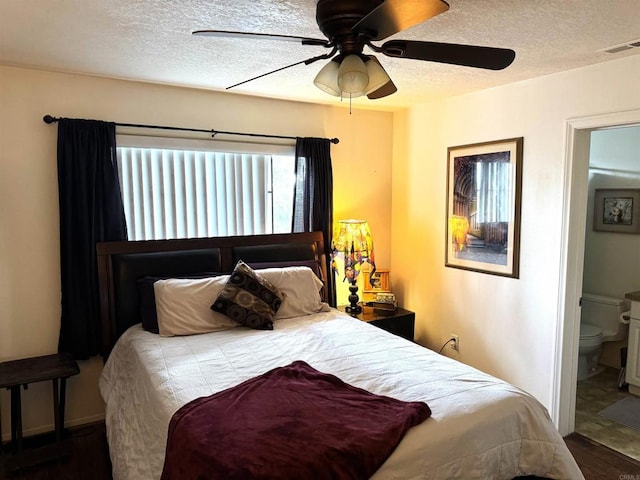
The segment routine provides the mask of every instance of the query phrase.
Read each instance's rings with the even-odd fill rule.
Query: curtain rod
[[[116,126],[139,128],[157,129],[181,131],[186,131],[207,133],[211,133],[212,138],[219,134],[256,137],[271,138],[296,140],[297,137],[265,134],[247,133],[226,131],[201,129],[180,127],[176,127],[140,124],[122,123],[114,122]],[[58,122],[61,118],[52,116],[47,114],[43,117],[43,121],[48,124]],[[333,144],[339,144],[339,138],[332,138],[328,140]]]

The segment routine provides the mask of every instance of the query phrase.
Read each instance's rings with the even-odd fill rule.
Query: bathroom
[[[582,315],[584,320],[587,310],[603,307],[611,312],[611,319],[621,313],[628,319],[631,302],[624,297],[629,293],[640,291],[640,233],[624,233],[624,227],[615,232],[617,225],[595,225],[594,205],[602,205],[602,193],[596,189],[640,189],[640,126],[629,126],[592,131],[591,135],[588,204],[584,262]],[[579,358],[579,369],[576,408],[576,432],[627,455],[640,460],[640,421],[640,398],[630,394],[625,386],[618,388],[624,383],[623,358],[628,342],[628,326],[623,324],[624,320],[614,326],[616,335],[604,338],[597,355],[585,363],[585,357]],[[629,418],[638,420],[634,428],[599,414],[627,397],[633,397],[624,404],[634,406],[633,411],[625,410],[623,420],[629,425]],[[606,297],[589,304],[589,294]],[[581,328],[581,343],[585,345],[586,334],[583,321]],[[634,198],[635,224],[640,203]],[[598,218],[603,214],[598,210]],[[615,299],[620,300],[616,306]]]

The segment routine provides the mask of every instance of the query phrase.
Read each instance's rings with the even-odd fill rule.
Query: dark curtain
[[[292,232],[301,232],[322,231],[324,235],[327,264],[327,271],[329,275],[327,288],[329,301],[334,307],[336,303],[335,281],[331,265],[331,254],[333,219],[333,185],[330,149],[330,140],[322,138],[296,138],[296,164],[295,168],[296,178],[294,197]]]
[[[60,119],[58,126],[58,139],[57,152],[60,220],[61,290],[61,324],[58,351],[71,353],[78,359],[86,359],[99,353],[101,336],[100,310],[97,269],[96,243],[102,241],[127,240],[126,225],[118,177],[115,132],[115,124],[94,120]]]

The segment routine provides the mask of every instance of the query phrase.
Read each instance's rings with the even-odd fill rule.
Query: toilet
[[[623,299],[604,296],[588,293],[583,293],[581,301],[581,313],[578,366],[578,380],[583,380],[598,373],[598,360],[600,356],[603,342],[618,341],[626,339],[628,334],[629,316],[629,311],[626,311],[626,304]]]

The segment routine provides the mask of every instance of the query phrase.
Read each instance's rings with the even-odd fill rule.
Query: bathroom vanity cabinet
[[[640,397],[640,291],[625,294],[627,295],[624,297],[631,300],[631,316],[629,328],[628,343],[628,351],[626,371],[626,381],[629,385],[629,392]]]

